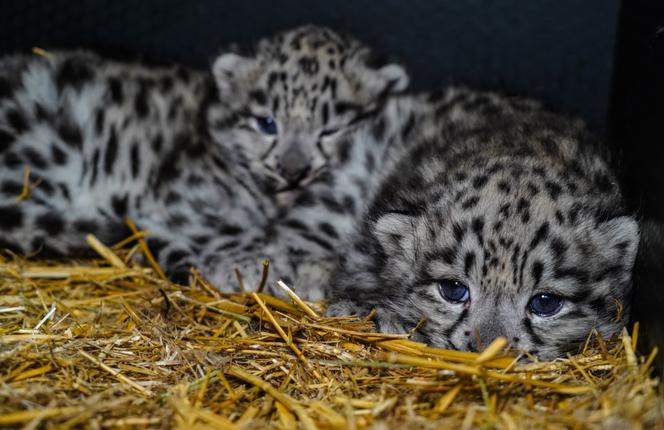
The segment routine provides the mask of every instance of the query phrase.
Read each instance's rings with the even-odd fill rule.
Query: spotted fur
[[[319,251],[327,257],[349,227],[355,197],[335,194],[333,186],[347,179],[339,178],[350,157],[364,152],[347,136],[377,114],[390,96],[403,89],[409,80],[400,65],[376,63],[370,50],[355,40],[321,28],[304,26],[261,41],[251,56],[229,51],[216,58],[210,74],[177,67],[155,67],[111,61],[87,52],[53,52],[44,57],[19,55],[0,59],[0,247],[40,255],[72,255],[85,247],[84,234],[93,233],[109,244],[128,235],[124,220],[128,216],[149,233],[149,246],[172,278],[184,282],[191,266],[196,266],[221,289],[236,289],[232,267],[240,267],[249,283],[255,280],[263,256],[273,259],[273,277],[293,277],[302,261],[315,261]],[[28,199],[19,201],[26,167],[34,186]],[[332,210],[344,218],[338,225],[323,216]],[[319,268],[305,265],[313,278],[322,276]]]
[[[418,139],[383,180],[357,233],[332,282],[329,314],[366,313],[376,308],[375,321],[382,332],[408,332],[424,321],[415,338],[437,346],[466,350],[477,350],[502,334],[514,347],[548,359],[576,350],[594,327],[605,337],[615,333],[628,316],[632,268],[639,238],[636,220],[627,213],[614,176],[610,171],[602,147],[586,130],[582,123],[547,112],[536,102],[454,88],[430,98],[449,100],[435,105],[422,97],[420,117],[433,117],[433,124],[445,123],[433,134]],[[553,316],[538,316],[529,309],[529,299],[542,292],[563,297],[562,308]],[[469,301],[457,304],[441,295],[441,281],[458,281],[469,288]],[[419,128],[412,138],[425,135]]]

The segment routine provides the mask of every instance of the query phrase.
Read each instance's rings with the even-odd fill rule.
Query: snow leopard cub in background
[[[349,145],[339,146],[340,138],[373,114],[391,93],[402,90],[409,79],[401,67],[393,65],[374,66],[370,50],[354,40],[317,27],[305,26],[260,41],[251,57],[229,52],[217,57],[210,74],[176,67],[155,67],[111,61],[87,52],[53,52],[43,57],[29,55],[4,57],[0,62],[0,247],[43,255],[69,255],[86,248],[85,233],[93,233],[109,244],[126,236],[124,217],[131,217],[140,228],[150,230],[149,245],[171,277],[182,282],[195,265],[222,290],[234,288],[233,266],[259,268],[266,244],[288,239],[289,248],[277,247],[283,261],[273,265],[275,276],[289,276],[299,257],[301,231],[280,223],[297,205],[293,198],[316,183],[333,183],[340,156],[347,157]],[[35,186],[27,200],[17,201],[26,167]],[[314,196],[306,201],[309,208],[318,204]],[[279,235],[281,226],[289,233]]]
[[[332,300],[327,313],[334,315],[354,313],[365,315],[374,307],[377,311],[374,321],[382,332],[409,332],[424,318],[425,323],[416,333],[414,338],[440,347],[477,351],[499,336],[505,336],[514,348],[548,359],[576,350],[594,327],[605,337],[621,328],[620,309],[624,320],[628,320],[632,268],[640,236],[636,220],[625,211],[622,197],[601,146],[589,135],[582,123],[544,111],[537,102],[450,88],[454,102],[439,110],[439,117],[457,119],[433,138],[420,139],[402,158],[382,184],[358,230],[358,236],[343,259],[331,285]]]

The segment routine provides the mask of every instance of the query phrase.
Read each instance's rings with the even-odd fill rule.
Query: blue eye
[[[558,313],[562,307],[564,299],[558,295],[542,293],[536,295],[531,298],[528,304],[528,308],[532,313],[541,317],[546,317],[554,315]]]
[[[277,125],[273,118],[269,117],[256,117],[256,122],[258,127],[262,133],[269,135],[273,135],[277,134]]]
[[[462,283],[458,281],[452,280],[443,280],[439,282],[439,289],[442,296],[448,301],[452,303],[465,303],[469,301],[470,295],[468,287]]]

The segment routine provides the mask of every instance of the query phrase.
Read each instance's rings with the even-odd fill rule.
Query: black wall
[[[618,155],[620,171],[632,208],[641,218],[641,245],[636,271],[635,319],[640,320],[644,328],[644,350],[655,344],[664,345],[664,2],[660,0],[624,0],[622,7],[616,51],[615,73],[609,122],[613,149]],[[660,352],[660,364],[664,364],[664,357]]]
[[[39,46],[45,48],[68,47],[86,47],[113,53],[140,53],[154,59],[178,61],[205,68],[212,57],[231,41],[246,43],[279,30],[310,22],[349,32],[405,61],[412,71],[415,87],[424,88],[451,82],[467,82],[488,87],[502,86],[514,93],[544,98],[555,108],[583,115],[597,131],[605,131],[615,31],[619,0],[407,0],[197,0],[193,1],[163,0],[0,0],[0,54]]]

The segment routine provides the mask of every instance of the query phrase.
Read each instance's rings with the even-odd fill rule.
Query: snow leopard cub
[[[465,350],[479,350],[499,335],[505,336],[514,348],[548,359],[576,350],[594,327],[605,337],[617,331],[629,316],[631,273],[637,248],[639,231],[636,220],[627,214],[615,178],[609,169],[602,147],[589,135],[582,123],[547,112],[536,102],[450,88],[454,102],[430,115],[454,120],[435,137],[418,140],[404,156],[381,185],[358,232],[358,236],[343,259],[331,287],[333,297],[328,312],[332,315],[377,311],[374,321],[385,332],[408,332],[424,319],[424,325],[417,330],[414,338],[437,346]]]
[[[171,278],[182,281],[192,265],[197,267],[221,289],[230,289],[234,265],[259,267],[265,245],[272,242],[282,221],[297,205],[292,197],[318,183],[334,180],[340,152],[348,153],[348,147],[339,148],[339,139],[374,113],[391,93],[402,90],[409,79],[401,67],[389,64],[375,67],[370,50],[356,41],[319,27],[305,26],[260,41],[251,57],[230,52],[218,56],[210,74],[177,67],[155,67],[111,61],[87,52],[52,52],[45,56],[11,56],[0,59],[0,247],[43,255],[69,255],[86,248],[85,233],[93,233],[109,244],[127,235],[123,219],[130,216],[140,228],[150,230],[149,245]],[[284,263],[272,265],[288,274],[295,264],[289,257],[300,255],[296,246],[278,252]],[[33,188],[29,198],[19,201],[24,173],[28,167]],[[278,236],[293,243],[299,231],[291,228],[288,235]]]

